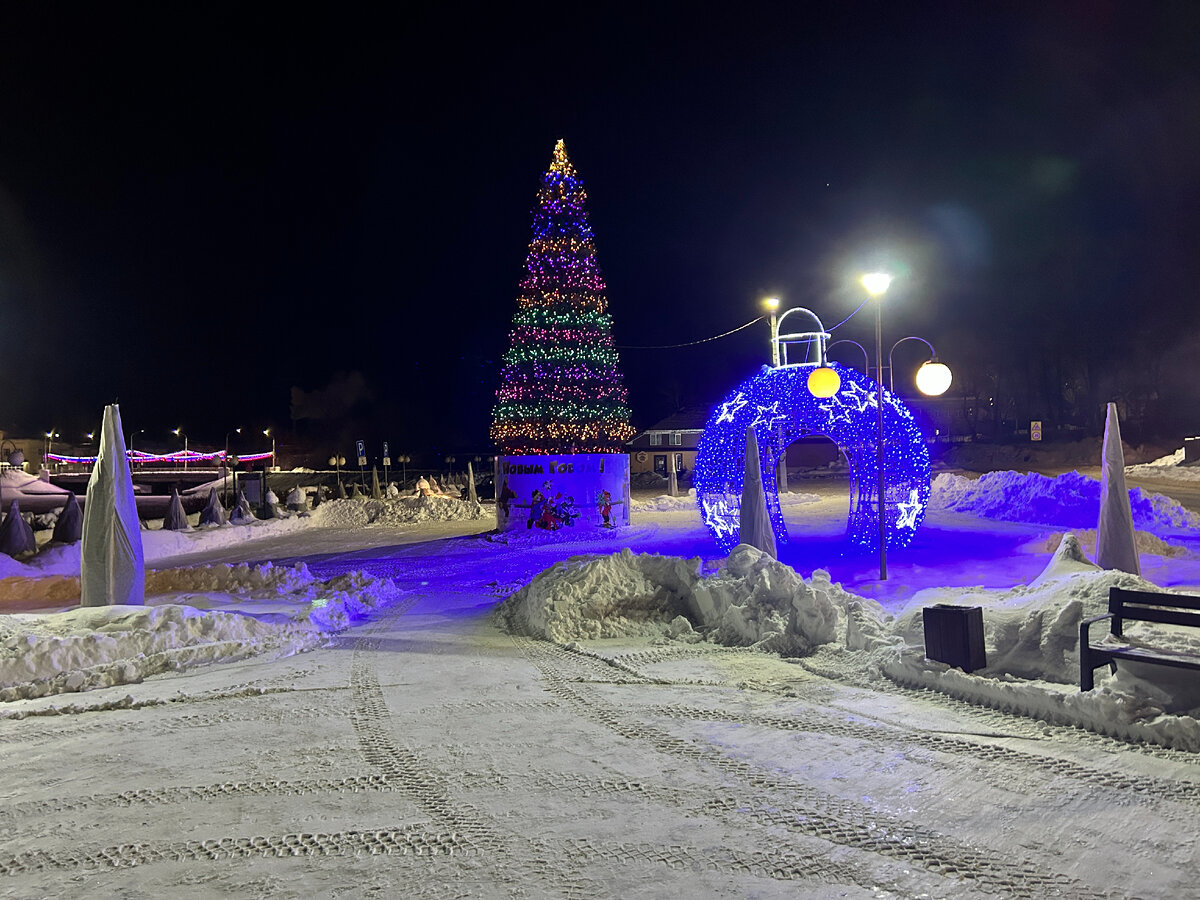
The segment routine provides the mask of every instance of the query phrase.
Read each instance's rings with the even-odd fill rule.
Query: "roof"
[[[644,431],[703,431],[712,411],[710,407],[690,407],[679,411],[659,421]]]

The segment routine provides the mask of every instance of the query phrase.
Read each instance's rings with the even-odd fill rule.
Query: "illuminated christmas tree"
[[[504,454],[589,453],[620,453],[633,434],[625,388],[613,342],[604,284],[595,259],[594,236],[585,211],[586,193],[567,154],[563,140],[559,140],[538,194],[525,275],[519,286],[518,303],[494,410],[491,438]]]

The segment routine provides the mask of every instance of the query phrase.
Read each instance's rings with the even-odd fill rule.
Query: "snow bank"
[[[1042,524],[1074,529],[1093,527],[1098,523],[1100,500],[1100,482],[1075,471],[1052,478],[1039,474],[1004,471],[984,474],[977,480],[945,472],[934,477],[931,486],[930,508],[960,512],[998,520]],[[1183,530],[1200,532],[1200,516],[1184,508],[1169,498],[1135,488],[1129,492],[1135,528],[1157,534]]]
[[[678,497],[663,495],[644,500],[632,499],[629,506],[633,512],[669,512],[681,510],[698,510],[694,489],[690,489],[686,494]],[[819,502],[820,498],[817,494],[800,492],[792,493],[786,492],[779,495],[780,507]]]
[[[312,513],[319,525],[341,527],[363,527],[369,525],[395,526],[434,521],[482,520],[487,514],[480,503],[434,496],[417,496],[381,500],[363,499],[334,500],[323,503]]]
[[[651,554],[634,554],[628,549],[612,555],[575,556],[546,569],[498,608],[496,618],[508,630],[561,642],[612,637],[669,637],[698,641],[697,628],[706,633],[708,639],[730,646],[748,646],[791,656],[802,655],[835,638],[838,605],[857,598],[829,582],[827,573],[819,572],[807,583],[789,567],[747,545],[738,545],[715,573],[703,575],[699,557],[691,560]]]
[[[1124,467],[1126,477],[1170,480],[1175,481],[1200,481],[1200,466],[1184,466],[1185,454],[1184,448],[1180,448],[1173,453],[1159,458],[1148,463]]]
[[[326,643],[330,633],[340,631],[372,610],[397,602],[401,594],[391,582],[353,573],[326,580],[314,578],[306,567],[215,565],[147,573],[147,605],[80,608],[50,615],[0,615],[0,702],[135,682],[160,672],[208,663],[227,662],[258,655],[288,656]],[[34,579],[36,585],[73,583],[74,595],[78,599],[78,578]]]
[[[809,655],[817,646],[837,642],[850,656],[902,683],[935,689],[965,700],[1135,740],[1150,740],[1172,747],[1200,750],[1200,685],[1194,677],[1175,680],[1158,669],[1138,672],[1123,666],[1115,678],[1098,671],[1098,690],[1084,694],[1078,691],[1078,629],[1082,618],[1106,611],[1109,588],[1159,590],[1136,575],[1099,569],[1085,557],[1076,536],[1067,533],[1044,571],[1029,584],[1006,590],[935,588],[917,592],[894,617],[874,601],[847,592],[820,569],[807,581],[790,568],[747,545],[740,545],[713,571],[705,571],[700,560],[630,552],[576,556],[548,568],[502,603],[494,617],[506,630],[567,644],[582,640],[631,637],[744,646],[793,657]],[[925,658],[921,609],[936,602],[982,606],[988,667],[969,675]],[[1129,623],[1125,637],[1170,650],[1200,654],[1200,637],[1191,630]]]
[[[22,470],[14,469],[7,469],[0,472],[0,484],[5,505],[5,514],[12,499],[20,499],[17,494],[34,495],[60,495],[64,496],[71,491],[54,485]]]

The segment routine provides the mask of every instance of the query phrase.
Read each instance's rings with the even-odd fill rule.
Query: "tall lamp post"
[[[187,470],[187,465],[188,441],[186,433],[183,433],[182,426],[172,430],[172,433],[183,438],[184,446],[184,469]]]
[[[52,429],[45,433],[45,439],[43,461],[43,466],[48,468],[49,464],[48,456],[52,450],[53,442],[55,438],[60,437],[60,433]]]
[[[145,429],[140,429],[136,431],[131,431],[127,448],[127,455],[129,458],[130,465],[136,460],[133,454],[133,442],[135,435],[141,434],[145,432]]]
[[[270,465],[264,464],[261,476],[262,508],[264,519],[268,516],[270,509],[268,502],[268,473],[270,468],[275,465],[276,461],[275,454],[275,439],[271,434],[271,429],[267,428],[262,430],[263,436],[271,436],[272,442],[272,447]]]
[[[883,416],[882,353],[882,302],[892,280],[892,275],[877,272],[862,275],[861,284],[876,301],[876,377],[879,395],[877,401],[877,512],[880,548],[880,580],[887,580],[887,568],[886,545],[887,527],[885,511],[884,436]]]
[[[222,461],[223,468],[228,468],[229,464],[229,445],[230,435],[235,433],[240,435],[242,431],[241,426],[235,429],[226,433],[225,438],[225,449]],[[228,501],[228,477],[226,472],[226,476],[223,480],[223,487],[226,489],[222,492],[226,494],[226,501]]]
[[[337,483],[339,487],[338,493],[342,494],[341,485],[340,467],[345,464],[346,460],[344,456],[340,456],[335,454],[329,458],[328,464],[336,467],[337,475]]]
[[[780,302],[777,297],[768,298],[764,301],[769,311],[770,338],[772,357],[772,367],[778,368],[780,363],[778,335],[778,323],[776,312]]]

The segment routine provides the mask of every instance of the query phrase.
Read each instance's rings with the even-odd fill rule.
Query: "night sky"
[[[1102,402],[1122,397],[1148,432],[1200,431],[1200,52],[1200,6],[1192,2],[1096,3],[733,5],[717,16],[696,5],[507,7],[407,3],[377,17],[330,8],[157,4],[33,5],[0,13],[0,428],[31,435],[55,426],[68,442],[98,425],[103,404],[119,398],[126,428],[147,430],[140,443],[174,449],[167,430],[183,425],[194,444],[220,445],[228,429],[267,427],[313,446],[388,438],[394,453],[488,452],[487,427],[525,254],[537,185],[561,136],[585,184],[618,347],[676,344],[711,336],[755,318],[765,295],[813,308],[830,327],[861,304],[856,273],[885,266],[898,276],[885,308],[885,344],[913,332],[932,340],[956,374],[955,391],[1011,397],[1013,417],[1102,422]],[[643,428],[682,405],[711,404],[768,358],[767,326],[692,349],[621,351],[636,425]],[[863,312],[835,335],[873,342],[873,317]]]

